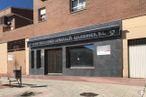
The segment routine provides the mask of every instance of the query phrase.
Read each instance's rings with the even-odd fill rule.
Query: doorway
[[[47,75],[49,73],[62,73],[62,49],[60,48],[56,49],[49,49],[45,50],[45,75]]]

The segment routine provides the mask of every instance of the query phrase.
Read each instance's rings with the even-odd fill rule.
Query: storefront
[[[27,68],[26,63],[27,60],[26,55],[26,50],[27,52],[25,44],[26,43],[26,39],[18,39],[20,40],[9,41],[7,44],[7,60],[6,58],[7,62],[7,72],[8,74],[12,74],[13,75],[14,70],[19,69],[20,69],[21,66],[22,68],[22,74],[25,75],[27,74],[26,66]]]
[[[122,77],[123,73],[122,46],[122,37],[121,21],[116,21],[112,22],[98,25],[94,25],[86,27],[71,30],[57,33],[46,36],[36,37],[29,40],[28,45],[30,49],[30,74],[35,75],[44,75],[55,73],[55,74],[84,76],[115,76]]]
[[[5,76],[6,75],[13,75],[14,71],[14,70],[22,68],[22,74],[24,75],[28,75],[29,73],[28,69],[29,67],[28,62],[29,64],[28,60],[29,62],[28,58],[29,60],[28,55],[29,51],[27,47],[27,43],[28,39],[23,39],[25,38],[17,40],[9,41],[6,43],[0,43],[0,56],[1,54],[0,61],[0,74]]]

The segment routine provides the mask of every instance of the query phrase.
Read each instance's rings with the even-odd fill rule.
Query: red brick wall
[[[22,39],[32,37],[34,36],[34,26],[33,25],[29,25],[29,26],[22,27],[17,29],[2,33],[1,35],[0,33],[0,43],[10,41]]]
[[[146,14],[146,0],[86,0],[87,2],[86,10],[74,13],[70,13],[70,7],[69,0],[48,0],[45,2],[41,2],[41,0],[34,0],[34,15],[35,31],[35,35],[42,35],[54,32],[58,32],[71,29],[78,27],[84,26],[101,23],[117,20],[133,17],[142,15]],[[38,9],[44,6],[45,6],[46,6],[47,10],[47,21],[40,23],[38,23]]]
[[[8,34],[7,32],[3,34],[0,33],[0,42],[4,42],[7,41],[20,39],[28,37],[32,37],[36,36],[45,35],[51,33],[60,32],[80,27],[87,26],[94,24],[105,23],[111,21],[123,19],[132,17],[139,16],[146,14],[146,0],[85,0],[87,1],[87,5],[85,10],[78,12],[74,13],[70,13],[70,6],[69,1],[71,0],[48,0],[45,2],[40,1],[42,0],[34,0],[34,14],[33,12],[34,18],[34,25],[29,26],[21,28],[11,31]],[[46,6],[47,10],[47,20],[44,22],[38,22],[38,9],[45,6]]]

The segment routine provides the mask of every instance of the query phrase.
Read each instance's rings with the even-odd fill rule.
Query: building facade
[[[95,25],[87,27],[75,29],[50,35],[41,37],[34,38],[30,39],[29,43],[30,51],[30,73],[33,74],[42,74],[61,73],[64,75],[73,75],[94,76],[122,76],[122,40],[121,25],[121,21],[117,21],[113,22],[99,25]]]
[[[10,40],[13,41],[21,39],[25,39],[25,48],[28,50],[24,53],[26,61],[26,65],[25,63],[27,74],[34,75],[44,75],[53,74],[87,76],[106,76],[127,77],[142,78],[146,78],[146,71],[145,73],[146,64],[145,60],[146,56],[146,48],[146,25],[145,21],[146,13],[146,0],[120,0],[116,1],[112,0],[105,1],[105,0],[100,1],[96,0],[67,0],[63,1],[59,0],[34,0],[33,19],[33,24],[11,31],[18,34],[14,36],[10,33],[4,33],[0,34],[1,38],[1,48],[5,49]],[[11,56],[5,53],[3,58],[11,59]],[[5,70],[6,66],[1,70]],[[4,62],[6,65],[7,63],[5,60]],[[8,68],[6,71],[9,72]],[[20,52],[20,56],[22,55]],[[139,57],[142,56],[142,58]],[[141,71],[141,73],[138,72]]]
[[[25,9],[19,8],[10,7],[5,9],[1,11],[0,12],[0,46],[0,56],[1,54],[0,63],[0,74],[4,75],[9,74],[13,74],[13,70],[14,70],[21,67],[19,66],[22,66],[22,74],[27,74],[26,58],[27,46],[26,48],[27,35],[29,36],[31,36],[24,32],[29,31],[30,31],[31,34],[32,30],[31,28],[31,32],[29,28],[31,27],[26,27],[32,24],[33,24],[33,10],[29,9]]]
[[[146,67],[145,63],[146,65],[146,59],[145,61],[146,55],[146,26],[145,19],[146,21],[146,16],[139,16],[141,17],[130,18],[132,19],[127,19],[123,20],[123,67],[124,65],[123,71],[125,72],[123,72],[126,77],[139,78],[146,78]]]

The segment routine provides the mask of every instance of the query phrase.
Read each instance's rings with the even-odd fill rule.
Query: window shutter
[[[8,20],[9,20],[7,16],[4,16],[4,21],[3,19],[4,25],[7,25],[8,24]]]
[[[0,17],[0,23],[1,25],[4,24],[4,16],[2,17]]]

